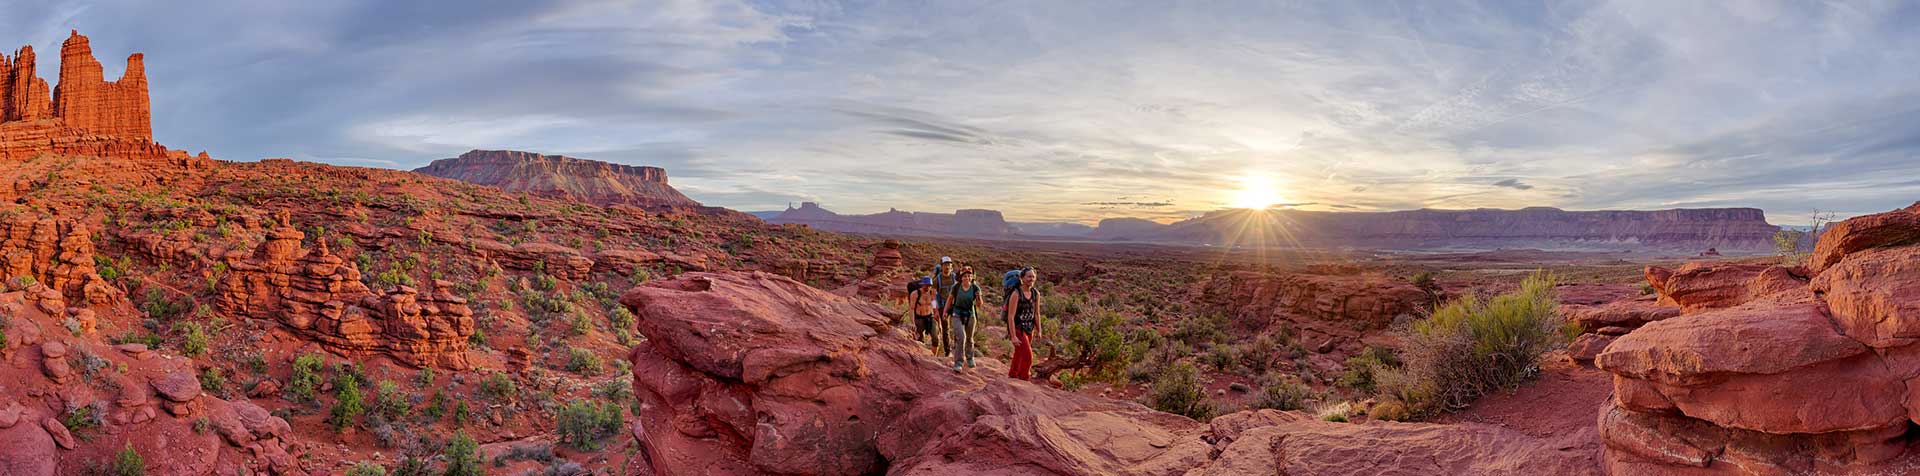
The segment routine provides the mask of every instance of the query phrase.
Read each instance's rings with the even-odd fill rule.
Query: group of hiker
[[[973,336],[979,318],[1004,318],[1009,339],[1013,344],[1013,354],[1009,363],[1009,377],[1030,381],[1033,363],[1032,342],[1040,337],[1038,275],[1033,267],[1025,267],[1003,273],[1000,283],[1006,304],[996,313],[989,309],[972,267],[943,256],[930,276],[923,276],[909,285],[909,310],[913,315],[916,339],[931,345],[936,355],[946,353],[951,355],[955,372],[974,367],[975,346]]]

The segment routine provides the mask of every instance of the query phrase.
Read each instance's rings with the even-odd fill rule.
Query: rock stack
[[[170,151],[152,140],[150,105],[142,53],[129,56],[123,77],[116,81],[106,81],[102,66],[93,56],[89,40],[75,31],[62,45],[58,84],[49,92],[49,85],[36,74],[36,58],[31,46],[20,48],[11,59],[0,54],[0,159],[22,159],[44,154],[155,159],[188,159],[184,151]]]
[[[1907,434],[1920,414],[1920,400],[1911,397],[1907,387],[1920,381],[1920,309],[1920,203],[1903,210],[1855,218],[1835,225],[1823,234],[1807,268],[1736,264],[1690,265],[1674,271],[1650,267],[1647,274],[1664,304],[1680,307],[1680,314],[1640,326],[1603,347],[1594,364],[1614,375],[1614,400],[1600,411],[1599,427],[1613,474],[1776,474],[1873,472],[1908,450]]]
[[[216,304],[222,312],[276,321],[336,351],[353,354],[381,351],[411,365],[467,368],[467,339],[475,331],[472,312],[464,299],[452,293],[452,284],[438,281],[426,296],[409,286],[400,286],[385,294],[376,294],[361,281],[362,274],[355,265],[332,254],[323,239],[303,255],[299,245],[306,235],[291,224],[291,216],[283,211],[275,216],[276,226],[268,231],[266,240],[253,253],[237,252],[224,257],[229,270],[221,282]]]

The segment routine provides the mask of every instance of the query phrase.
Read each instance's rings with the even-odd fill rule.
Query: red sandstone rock
[[[1615,340],[1617,336],[1592,333],[1581,335],[1572,342],[1567,350],[1570,359],[1577,363],[1590,363]]]
[[[906,475],[1011,474],[1211,475],[1217,474],[1359,474],[1593,474],[1594,463],[1576,450],[1495,427],[1472,425],[1379,424],[1351,425],[1322,422],[1301,415],[1267,411],[1225,416],[1208,425],[1123,402],[1059,391],[986,374],[953,372],[890,324],[879,306],[829,295],[783,277],[761,273],[692,273],[634,288],[620,299],[636,313],[639,330],[649,338],[629,354],[640,411],[632,431],[656,474],[901,474]]]
[[[657,209],[664,208],[694,208],[702,205],[683,195],[668,185],[665,170],[655,167],[638,167],[561,156],[502,150],[473,150],[454,158],[437,160],[414,172],[500,188],[504,190],[599,204],[625,204]]]
[[[1377,275],[1338,275],[1291,273],[1277,274],[1236,272],[1223,279],[1214,279],[1203,298],[1235,313],[1229,317],[1240,331],[1258,332],[1281,322],[1297,333],[1301,341],[1315,344],[1333,340],[1338,348],[1357,352],[1363,333],[1387,329],[1398,319],[1417,315],[1429,302],[1429,295],[1404,281]]]
[[[1006,222],[1000,210],[962,209],[950,214],[891,210],[887,212],[865,215],[842,215],[823,208],[814,202],[804,202],[797,208],[789,208],[773,218],[767,219],[767,223],[802,225],[822,230],[850,233],[870,233],[904,235],[971,236],[1007,236],[1016,233],[1015,228]]]
[[[1823,293],[1834,319],[1847,335],[1876,348],[1903,346],[1920,341],[1920,245],[1907,247],[1870,249],[1851,253],[1842,260],[1830,266],[1816,278],[1812,285],[1813,290]]]
[[[1586,330],[1595,331],[1602,328],[1611,327],[1637,328],[1648,323],[1679,316],[1681,312],[1680,308],[1641,300],[1615,301],[1601,306],[1566,306],[1563,312],[1568,318]]]
[[[1679,305],[1685,314],[1710,309],[1736,306],[1749,300],[1749,283],[1772,266],[1761,264],[1714,263],[1693,262],[1671,271],[1655,266],[1649,266],[1646,272],[1650,284],[1659,294],[1663,303]]]
[[[160,395],[173,402],[188,402],[199,396],[202,390],[198,379],[190,370],[181,370],[169,373],[163,377],[152,380],[151,385]]]
[[[142,54],[130,55],[122,79],[112,82],[104,80],[101,64],[93,58],[88,39],[75,32],[62,46],[60,79],[50,95],[48,84],[35,74],[35,57],[30,47],[22,47],[11,60],[0,54],[0,159],[22,159],[45,153],[81,156],[114,157],[160,161],[187,159],[183,152],[176,154],[151,141],[150,108]]]
[[[56,115],[69,126],[97,134],[134,139],[151,139],[150,109],[142,55],[137,53],[130,56],[122,78],[114,82],[105,81],[100,63],[93,57],[88,38],[75,32],[62,45],[60,81],[54,91],[54,108]]]
[[[1831,225],[1822,231],[1809,261],[1809,266],[1813,274],[1821,274],[1828,268],[1838,263],[1848,254],[1873,248],[1920,243],[1920,202],[1904,209],[1852,218]]]

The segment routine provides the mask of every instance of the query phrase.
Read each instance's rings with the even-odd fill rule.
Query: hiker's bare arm
[[[1015,312],[1018,296],[1010,296],[1003,314],[1006,320],[1006,327],[1008,334],[1008,339],[1011,340],[1015,339],[1014,332],[1015,332],[1014,319]]]

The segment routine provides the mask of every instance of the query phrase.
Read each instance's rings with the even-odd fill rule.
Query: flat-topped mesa
[[[622,204],[651,208],[703,208],[700,204],[680,193],[668,184],[665,170],[657,167],[635,166],[562,156],[510,150],[473,150],[454,158],[436,160],[414,172],[490,186],[510,191],[605,205]]]
[[[187,160],[192,158],[182,151],[170,151],[152,141],[151,109],[142,53],[129,55],[123,76],[118,81],[106,81],[102,66],[93,56],[88,38],[75,32],[63,43],[58,83],[52,88],[36,74],[36,58],[31,46],[22,47],[10,58],[0,54],[0,159],[22,159],[45,154],[147,159],[169,158]]]

